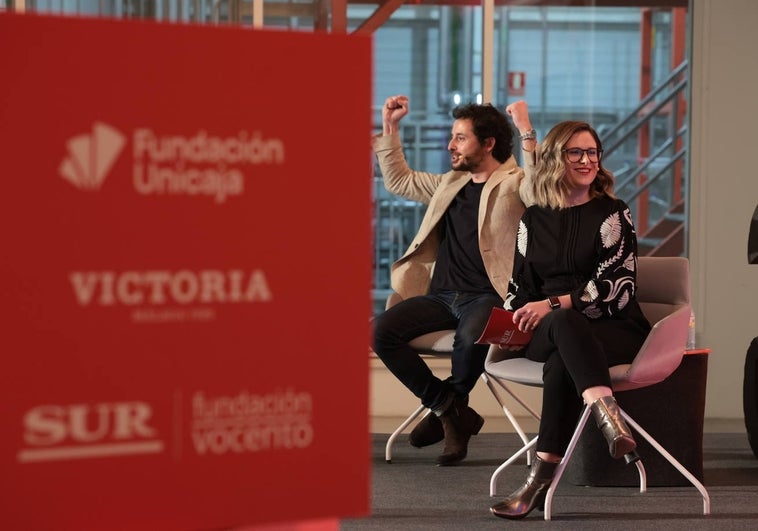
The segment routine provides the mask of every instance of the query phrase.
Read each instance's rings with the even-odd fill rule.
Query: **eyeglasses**
[[[573,163],[580,162],[584,154],[586,154],[587,158],[590,162],[598,162],[603,152],[595,148],[586,149],[576,148],[571,148],[567,149],[562,149],[562,152],[566,154],[568,161]]]

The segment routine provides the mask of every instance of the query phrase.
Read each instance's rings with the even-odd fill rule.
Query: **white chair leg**
[[[493,381],[535,419],[540,421],[540,415],[503,382],[499,379],[483,373],[483,376],[491,392],[500,405],[503,411],[524,444],[528,444],[529,439],[516,418],[508,408],[493,382]],[[532,452],[526,453],[526,464],[530,467],[532,460]]]
[[[591,412],[589,407],[585,405],[579,420],[564,455],[556,469],[552,482],[546,494],[544,505],[544,520],[548,521],[551,520],[552,504],[552,498],[570,458],[576,446]]]
[[[622,415],[631,426],[639,433],[671,464],[699,491],[703,499],[703,515],[710,515],[710,498],[708,492],[700,481],[693,475],[675,458],[621,408],[619,408]]]
[[[525,453],[531,450],[536,445],[537,437],[535,437],[515,453],[507,460],[498,467],[492,475],[490,481],[490,496],[495,496],[497,492],[497,480],[500,473],[511,464]]]
[[[390,436],[386,444],[385,451],[385,459],[387,463],[391,463],[392,446],[396,438],[426,409],[425,406],[421,405],[402,423],[395,430]]]
[[[529,440],[528,436],[525,433],[520,424],[504,402],[492,381],[492,380],[485,372],[481,376],[504,413],[510,422],[524,444],[528,444]],[[534,412],[526,406],[519,400],[519,402],[534,416]],[[512,392],[506,386],[505,390],[512,396],[514,396]],[[527,459],[527,464],[529,464],[529,459]]]
[[[492,379],[488,377],[486,373],[482,373],[482,377],[507,418],[518,435],[524,445],[528,444],[529,440],[526,434],[518,421],[507,406],[505,404],[503,400],[492,381]],[[526,457],[526,462],[527,466],[530,466],[532,452],[527,452]]]
[[[640,483],[640,488],[639,492],[644,494],[647,490],[646,473],[645,468],[643,464],[641,458],[635,462],[638,471]]]
[[[490,379],[493,380],[507,393],[528,412],[531,416],[537,420],[540,420],[540,415],[530,406],[523,400],[513,391],[501,380],[490,376]]]

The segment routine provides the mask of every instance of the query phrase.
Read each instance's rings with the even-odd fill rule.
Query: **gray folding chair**
[[[424,358],[451,358],[455,330],[444,330],[425,334],[414,339],[410,343]],[[388,463],[392,463],[392,448],[395,441],[408,427],[426,411],[426,415],[433,413],[421,404],[417,409],[412,412],[393,432],[388,439],[385,448],[385,458]],[[487,373],[483,371],[481,378],[490,390],[505,415],[511,423],[525,445],[530,440],[509,409],[501,399]],[[390,307],[402,300],[400,295],[393,292],[387,299],[386,308]],[[524,407],[529,407],[517,398]]]
[[[637,298],[645,315],[654,326],[632,363],[610,367],[613,391],[626,391],[650,386],[663,381],[677,369],[683,358],[687,338],[690,313],[689,261],[682,257],[639,257],[637,276]],[[515,393],[508,385],[508,381],[531,386],[542,387],[542,373],[543,363],[534,362],[493,346],[489,351],[485,364],[485,373],[503,389],[515,398]],[[683,475],[700,493],[703,499],[703,514],[710,514],[710,498],[703,484],[692,474],[631,417],[622,408],[621,413],[631,427]],[[546,496],[544,508],[544,520],[551,520],[552,498],[591,412],[589,406],[585,405],[564,457],[558,466]],[[538,441],[535,437],[496,469],[490,479],[490,495],[495,497],[498,476],[508,466],[525,454],[529,455]],[[640,493],[647,490],[645,470],[641,461],[636,461],[640,479]],[[534,417],[539,418],[532,409],[526,408]]]

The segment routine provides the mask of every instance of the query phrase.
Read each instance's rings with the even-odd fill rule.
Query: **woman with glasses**
[[[533,330],[533,338],[521,353],[529,359],[544,362],[543,402],[535,457],[525,484],[490,509],[496,516],[513,519],[523,518],[536,507],[541,509],[557,465],[563,456],[585,403],[590,404],[594,417],[608,444],[610,454],[631,463],[637,459],[635,441],[619,410],[612,393],[609,366],[631,362],[651,329],[635,298],[637,247],[635,231],[628,205],[613,195],[614,177],[602,164],[602,144],[595,130],[583,121],[564,121],[552,128],[540,146],[536,146],[528,193],[534,202],[524,213],[519,226],[512,276],[504,308],[514,311],[514,321],[521,331]],[[516,124],[520,131],[524,124]]]

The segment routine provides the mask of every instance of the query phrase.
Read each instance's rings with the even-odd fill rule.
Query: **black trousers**
[[[609,371],[610,366],[629,363],[633,360],[646,338],[648,330],[632,319],[604,319],[590,320],[575,309],[562,309],[548,313],[539,324],[530,343],[524,350],[524,355],[529,359],[545,363],[543,371],[543,401],[536,451],[564,455],[583,407],[582,393],[585,389],[596,386],[611,386]]]
[[[474,344],[483,331],[493,306],[503,307],[503,300],[496,294],[447,291],[434,294],[409,298],[399,303],[376,317],[373,322],[374,337],[373,350],[393,374],[427,407],[434,410],[440,408],[452,393],[462,397],[467,396],[483,371],[488,345]],[[456,329],[453,347],[451,376],[443,381],[435,376],[418,353],[408,345],[411,340],[426,333],[448,329]]]

